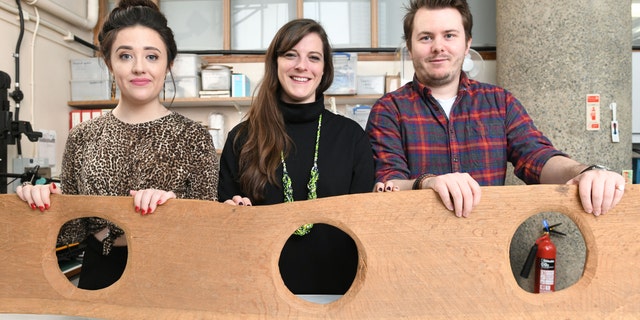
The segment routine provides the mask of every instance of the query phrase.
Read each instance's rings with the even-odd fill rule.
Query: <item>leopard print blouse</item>
[[[61,183],[63,194],[115,196],[129,196],[129,191],[152,188],[173,191],[178,198],[209,200],[215,201],[217,197],[218,174],[219,164],[212,139],[205,127],[175,112],[153,121],[136,124],[123,123],[110,112],[100,117],[84,122],[73,128],[68,137],[62,161]],[[110,229],[109,235],[103,242],[103,254],[108,254],[115,239],[124,233],[120,228],[107,220],[95,217],[72,220],[63,226],[58,239],[59,245],[79,242],[88,236],[106,227]]]

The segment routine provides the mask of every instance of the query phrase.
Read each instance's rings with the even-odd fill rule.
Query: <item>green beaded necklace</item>
[[[310,171],[310,178],[307,185],[308,191],[308,199],[317,199],[317,183],[319,176],[317,161],[318,157],[319,140],[321,129],[322,113],[319,117],[315,144],[315,148],[313,165]],[[294,202],[293,194],[292,181],[288,173],[283,152],[281,152],[281,161],[283,168],[283,175],[282,179],[284,192],[284,202]],[[309,233],[313,226],[312,222],[301,226],[293,233],[296,235],[303,236]]]

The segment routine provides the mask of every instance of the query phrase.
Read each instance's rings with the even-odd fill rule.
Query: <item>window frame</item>
[[[218,63],[257,62],[263,62],[265,50],[248,51],[231,49],[231,0],[223,0],[223,50],[193,51],[179,51],[183,53],[195,53],[203,56],[205,60],[214,60]],[[351,51],[359,53],[358,57],[359,61],[393,61],[395,58],[395,48],[379,47],[378,35],[379,31],[378,24],[378,13],[379,9],[377,0],[370,0],[371,42],[371,48],[333,48],[342,51]],[[485,60],[496,60],[496,55],[495,48],[480,48],[478,50]],[[108,0],[100,0],[100,17],[97,26],[101,26],[107,14]],[[304,0],[296,0],[296,18],[304,18]],[[100,27],[96,27],[94,31],[94,43],[97,43],[97,35]],[[159,5],[159,0],[151,0],[155,3]]]

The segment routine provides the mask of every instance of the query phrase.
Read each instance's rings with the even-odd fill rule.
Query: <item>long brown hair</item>
[[[282,151],[286,156],[292,145],[292,140],[287,134],[283,117],[278,105],[282,88],[281,84],[278,79],[278,70],[277,59],[295,46],[302,38],[311,33],[319,34],[323,44],[324,69],[322,78],[316,91],[316,99],[322,96],[324,92],[329,88],[333,80],[333,68],[331,48],[326,32],[319,23],[311,19],[295,19],[286,24],[277,32],[268,49],[265,56],[265,72],[258,91],[253,100],[247,120],[241,128],[236,138],[246,136],[247,140],[241,148],[239,156],[239,181],[241,188],[250,199],[258,201],[263,200],[265,187],[269,183],[275,185],[282,184],[276,177],[276,171],[281,161],[280,156]]]

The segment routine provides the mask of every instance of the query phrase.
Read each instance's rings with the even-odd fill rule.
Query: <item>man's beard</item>
[[[427,73],[427,77],[423,80],[423,84],[427,86],[428,87],[438,87],[446,85],[456,80],[456,79],[455,75],[451,72],[447,72],[436,77],[432,74]]]

